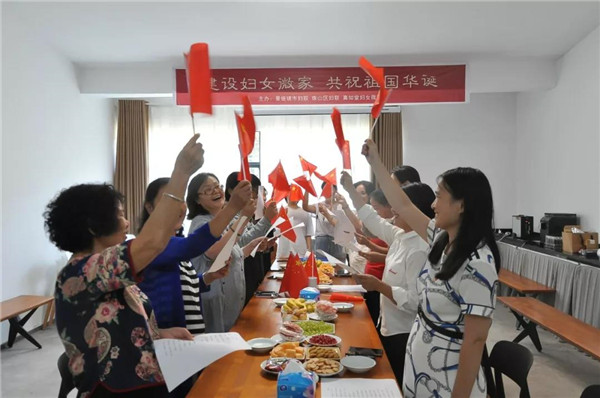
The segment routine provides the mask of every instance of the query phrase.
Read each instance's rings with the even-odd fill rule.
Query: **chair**
[[[74,389],[75,387],[73,383],[72,376],[68,367],[69,359],[64,352],[59,358],[57,363],[59,372],[61,376],[61,383],[58,398],[66,398],[70,391]]]
[[[527,382],[527,377],[533,362],[533,356],[529,349],[516,343],[508,341],[499,341],[494,346],[490,355],[490,365],[494,370],[494,376],[496,384],[496,398],[505,398],[505,394],[502,379],[502,374],[504,374],[516,383],[521,389],[519,398],[530,398],[529,388]]]
[[[580,398],[595,398],[600,397],[600,385],[591,385],[587,387],[586,387],[582,393]]]

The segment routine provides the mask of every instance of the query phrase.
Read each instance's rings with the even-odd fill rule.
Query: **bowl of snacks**
[[[375,360],[369,357],[365,356],[345,356],[340,362],[350,371],[354,373],[364,373],[368,371],[373,368],[376,364]]]
[[[279,334],[284,341],[294,341],[292,342],[302,341],[304,338],[304,330],[297,323],[289,322],[284,322],[279,330]]]
[[[295,299],[290,297],[281,308],[281,313],[283,321],[293,321],[304,320],[308,319],[309,306],[310,307],[314,305],[307,305],[305,299],[301,298]]]
[[[265,353],[270,351],[276,345],[275,341],[269,338],[256,338],[252,339],[247,341],[247,342],[250,346],[252,350],[253,351],[259,353]]]
[[[330,301],[321,300],[316,303],[315,308],[315,312],[321,320],[325,321],[332,320],[337,318],[337,310]]]
[[[341,343],[341,338],[337,336],[329,334],[321,334],[307,337],[305,341],[310,345],[315,346],[320,346],[324,347],[333,346],[339,346]]]
[[[301,360],[305,358],[305,348],[301,346],[299,342],[284,342],[274,347],[271,351],[271,358],[286,358],[297,359]]]
[[[316,358],[310,359],[304,364],[305,369],[309,371],[315,372],[318,376],[327,377],[334,376],[342,372],[344,367],[341,363],[335,360],[324,358]]]
[[[262,362],[260,366],[262,370],[269,374],[276,375],[283,371],[289,362],[289,358],[271,358]]]
[[[306,355],[307,359],[316,358],[325,358],[337,360],[341,360],[341,352],[339,347],[329,347],[311,346],[306,348]]]

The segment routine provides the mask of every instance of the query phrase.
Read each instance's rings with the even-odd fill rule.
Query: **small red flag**
[[[212,114],[212,98],[211,73],[209,60],[208,45],[205,43],[194,43],[190,48],[189,53],[186,57],[187,63],[187,69],[188,87],[190,98],[190,114],[199,113]]]
[[[292,228],[293,226],[287,215],[286,209],[282,206],[280,209],[278,214],[275,218],[272,222],[273,223],[276,218],[281,218],[285,220],[280,224],[276,227],[282,232],[284,232],[282,235],[291,241],[296,243],[296,236],[295,232]]]
[[[268,180],[272,185],[274,189],[272,199],[277,203],[287,197],[290,191],[290,187],[284,170],[282,165],[280,161],[274,170],[268,175]]]
[[[333,185],[328,182],[327,182],[323,189],[322,194],[321,192],[321,197],[330,198],[332,195],[332,189]]]
[[[295,184],[291,184],[290,190],[289,197],[288,196],[289,201],[295,202],[299,201],[303,199],[303,192],[301,187]]]
[[[294,183],[295,182],[315,197],[317,197],[317,194],[313,185],[312,181],[305,176],[304,175],[294,179]]]
[[[308,172],[310,176],[311,175],[316,171],[317,167],[313,164],[307,161],[301,156],[299,156],[301,165],[303,171]]]
[[[306,261],[305,270],[305,271],[308,277],[313,276],[317,277],[317,283],[321,283],[320,282],[318,275],[318,270],[316,265],[316,261],[313,253],[312,251]]]
[[[249,166],[248,157],[243,155],[241,147],[241,145],[238,145],[239,149],[240,149],[241,161],[240,172],[238,172],[237,180],[240,181],[244,180],[251,181],[251,176]]]
[[[361,56],[359,60],[359,66],[372,78],[377,82],[379,86],[379,90],[375,101],[372,107],[371,114],[375,120],[379,115],[388,98],[389,90],[385,88],[385,83],[384,68],[380,68],[376,67],[369,62],[364,56]]]
[[[349,146],[349,141],[345,139],[343,131],[341,119],[341,115],[338,109],[334,107],[332,112],[331,117],[335,132],[336,138],[335,142],[339,149],[343,159],[343,169],[347,170],[351,169],[351,164]]]
[[[329,172],[325,175],[321,175],[320,173],[316,172],[315,173],[316,176],[323,181],[329,183],[333,185],[336,185],[337,181],[336,173],[336,169],[334,168]]]
[[[292,298],[299,298],[300,290],[309,285],[308,284],[308,279],[304,267],[300,265],[297,256],[293,255],[290,253],[279,290],[280,293],[287,291]]]

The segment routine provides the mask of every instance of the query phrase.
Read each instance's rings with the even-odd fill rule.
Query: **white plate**
[[[336,308],[338,312],[349,312],[354,308],[354,304],[345,302],[336,302],[332,304],[334,308]]]
[[[323,334],[325,335],[334,338],[336,341],[336,343],[327,345],[319,344],[314,344],[310,342],[310,339],[315,336],[306,337],[305,342],[310,345],[315,346],[328,347],[339,346],[341,343],[342,339],[339,337],[335,335],[329,334]]]
[[[316,287],[322,292],[327,292],[331,291],[332,288],[331,285],[325,284],[320,284]]]
[[[260,365],[262,370],[267,373],[273,375],[278,375],[280,372],[270,370],[266,369],[266,365],[269,360],[267,359],[268,360],[264,360]]]
[[[334,373],[328,374],[319,373],[315,371],[311,371],[313,372],[319,376],[322,377],[331,377],[336,376],[343,372],[344,368],[344,366],[340,363],[339,369],[338,371]],[[306,365],[306,363],[311,360],[309,358],[304,364],[305,367]]]
[[[368,371],[373,368],[376,364],[375,360],[369,357],[365,356],[347,356],[341,359],[341,363],[350,371],[354,373],[364,373]]]
[[[283,342],[290,341],[300,342],[304,340],[306,336],[302,336],[295,340],[284,339],[280,334],[276,334],[270,337],[272,338],[269,338],[277,343],[275,344],[278,344]]]
[[[281,307],[282,306],[286,303],[288,299],[286,298],[274,298],[273,301],[277,307]]]
[[[266,338],[257,338],[249,340],[246,342],[251,346],[252,350],[253,351],[259,353],[266,353],[270,351],[277,343],[272,339]]]
[[[314,313],[310,313],[309,312],[308,317],[310,320],[314,320],[318,321],[321,320],[327,322],[331,322],[337,319],[338,317],[338,315],[336,314],[332,317],[326,319],[322,319],[316,312]]]

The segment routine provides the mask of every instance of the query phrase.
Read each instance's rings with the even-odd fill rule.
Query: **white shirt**
[[[382,281],[391,286],[395,304],[382,294],[380,298],[381,334],[387,336],[410,332],[416,316],[418,304],[417,279],[426,261],[429,245],[416,232],[412,231],[407,233],[402,229],[381,218],[370,205],[364,205],[357,213],[363,223],[373,234],[386,242],[389,246],[389,250],[385,260],[385,266]]]
[[[305,237],[314,235],[314,228],[311,214],[305,211],[301,208],[293,208],[287,207],[287,214],[293,226],[304,223],[304,227],[295,228],[294,230],[296,234],[296,242],[293,242],[283,236],[279,237],[277,252],[277,258],[287,258],[291,252],[303,257],[308,250]]]

